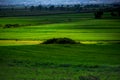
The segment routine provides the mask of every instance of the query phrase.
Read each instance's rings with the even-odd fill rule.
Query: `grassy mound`
[[[53,39],[49,39],[43,42],[43,44],[76,44],[78,43],[73,40],[68,38],[51,38]]]

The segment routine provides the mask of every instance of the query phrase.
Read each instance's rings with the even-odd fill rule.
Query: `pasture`
[[[87,13],[89,14],[83,13],[85,14],[66,14],[56,15],[48,16],[24,17],[15,17],[1,18],[0,20],[0,24],[4,26],[6,24],[19,24],[20,26],[21,27],[13,28],[0,28],[0,39],[5,40],[45,40],[51,38],[63,37],[67,37],[78,41],[85,40],[105,40],[120,40],[120,26],[119,19],[109,19],[109,18],[108,14],[105,14],[105,19],[95,20],[92,14],[93,13]]]
[[[0,79],[3,80],[81,80],[83,79],[78,79],[82,76],[94,76],[101,80],[119,80],[120,78],[120,70],[119,66],[120,62],[119,61],[120,57],[119,50],[120,45],[116,44],[108,45],[91,45],[93,44],[87,45],[82,45],[78,44],[72,45],[47,45],[41,44],[43,45],[31,45],[25,46],[27,45],[19,46],[0,46],[0,52],[1,50],[0,57],[0,65],[1,63],[0,69],[1,73],[0,74]]]
[[[0,20],[0,80],[120,80],[120,47],[119,43],[120,39],[120,21],[118,17],[111,17],[108,12],[104,14],[103,19],[94,19],[94,17],[92,13],[82,13],[80,14],[64,14],[54,15],[38,16],[16,17],[1,17]],[[84,43],[82,44],[39,44],[43,41],[52,38],[62,38],[64,37],[70,38],[72,39],[79,42]],[[6,24],[19,24],[19,27],[8,27],[10,28],[5,27]]]

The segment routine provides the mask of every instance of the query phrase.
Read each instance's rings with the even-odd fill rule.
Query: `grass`
[[[93,80],[118,80],[120,79],[120,51],[119,47],[120,47],[119,43],[120,39],[120,27],[119,18],[111,18],[108,14],[108,13],[104,15],[104,18],[99,20],[93,18],[93,14],[89,13],[84,13],[82,14],[66,14],[54,15],[40,16],[18,17],[4,17],[0,18],[0,24],[2,25],[0,28],[0,80],[84,80],[89,79],[87,80],[92,80],[94,79],[92,78],[97,78]],[[76,41],[79,41],[84,44],[77,44],[69,45],[71,44],[62,45],[54,44],[55,45],[50,44],[48,45],[42,44],[38,44],[47,39],[54,38],[62,38],[64,37],[70,38]],[[2,28],[7,24],[19,24],[20,26],[21,27],[13,28]],[[117,44],[112,44],[115,42]]]
[[[7,23],[8,25],[8,23],[11,24],[28,24],[26,25],[33,24],[31,25],[45,24],[60,23],[69,22],[70,21],[75,22],[82,19],[83,21],[85,18],[86,17],[88,19],[92,18],[93,15],[90,13],[88,16],[85,12],[85,14],[74,14],[76,15],[72,14],[62,14],[54,15],[40,16],[30,16],[26,17],[28,16],[24,17],[1,17],[0,21],[0,25],[1,23],[3,25]]]
[[[21,40],[44,40],[52,38],[65,37],[71,38],[75,40],[109,40],[120,40],[119,35],[120,37],[120,29],[119,24],[120,26],[119,19],[102,19],[98,20],[90,18],[86,18],[78,17],[82,15],[83,14],[77,14],[72,16],[72,14],[67,15],[65,13],[64,15],[46,16],[45,17],[39,16],[36,20],[36,17],[28,17],[26,18],[30,18],[31,22],[29,22],[29,19],[23,18],[22,17],[23,21],[21,21],[21,18],[16,17],[12,19],[10,18],[6,19],[0,19],[1,23],[7,24],[10,20],[11,25],[12,23],[17,23],[21,24],[22,23],[28,25],[27,23],[28,20],[29,25],[32,25],[30,26],[25,26],[17,28],[9,28],[3,29],[5,28],[0,28],[0,39],[11,39],[16,40],[14,39]],[[70,23],[69,21],[65,22],[63,21],[68,19],[71,18],[72,21]],[[47,21],[51,22],[49,24],[46,22],[45,21],[44,18],[50,19]],[[87,15],[87,17],[92,15],[90,14],[85,14]],[[42,24],[40,23],[44,22],[46,23]],[[12,20],[16,20],[16,21],[12,21]],[[7,22],[3,21],[6,20]],[[25,23],[23,22],[27,22],[26,23]],[[65,18],[64,20],[64,16]],[[27,20],[25,21],[23,20]],[[59,22],[56,22],[57,21]]]
[[[23,79],[30,80],[36,79],[34,80],[40,80],[44,79],[51,80],[65,80],[79,80],[79,77],[82,76],[87,76],[92,75],[97,77],[101,79],[99,80],[106,80],[106,78],[110,80],[118,80],[120,79],[119,75],[120,71],[119,66],[120,62],[119,61],[120,58],[119,53],[119,49],[120,45],[116,44],[110,45],[83,45],[79,44],[71,45],[43,45],[42,43],[42,45],[16,46],[0,46],[0,52],[1,50],[0,57],[0,64],[1,62],[0,71],[1,69],[2,73],[0,73],[0,79],[9,80],[19,80]]]
[[[19,41],[15,40],[0,40],[0,46],[8,46],[21,45],[33,45],[42,43],[42,41],[34,41],[28,40],[30,41],[26,40],[19,40],[21,41],[17,40]]]

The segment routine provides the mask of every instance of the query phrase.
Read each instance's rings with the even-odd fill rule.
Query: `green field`
[[[120,80],[120,44],[119,46],[120,40],[120,19],[117,17],[111,17],[108,13],[104,14],[103,19],[94,19],[94,17],[92,13],[82,13],[80,14],[66,14],[39,16],[17,17],[1,17],[0,20],[0,75],[0,80]],[[47,39],[54,38],[64,38],[62,37],[66,37],[85,44],[39,44],[43,41]],[[7,28],[3,27],[7,24],[18,24],[21,26],[14,28]],[[92,44],[87,44],[87,43],[91,43]]]
[[[15,46],[1,46],[0,49],[1,53],[0,58],[0,65],[1,63],[0,69],[1,73],[0,74],[0,79],[3,80],[83,80],[78,78],[81,76],[87,76],[92,75],[90,76],[95,76],[101,80],[118,80],[120,79],[119,75],[120,77],[120,62],[119,49],[120,45],[116,44],[110,45],[82,45],[76,44],[78,45],[43,45]]]
[[[5,39],[12,40],[10,39],[17,40],[43,40],[56,37],[68,37],[78,41],[83,40],[120,40],[120,26],[119,19],[110,19],[106,17],[109,14],[106,14],[105,19],[96,20],[91,13],[87,14],[67,14],[69,15],[65,14],[48,16],[28,17],[15,17],[1,18],[0,20],[0,24],[4,25],[7,24],[16,24],[25,25],[25,26],[17,28],[1,28],[0,31],[0,39]],[[29,26],[30,25],[32,26]]]

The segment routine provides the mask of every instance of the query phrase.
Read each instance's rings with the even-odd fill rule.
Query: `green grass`
[[[25,80],[23,79],[29,80],[38,79],[36,80],[41,80],[45,79],[50,80],[60,80],[64,78],[65,78],[65,80],[69,79],[72,80],[79,80],[80,75],[81,76],[85,76],[92,75],[100,78],[100,80],[107,80],[105,79],[114,80],[119,80],[120,78],[119,76],[120,70],[119,66],[120,62],[119,63],[120,58],[119,49],[120,45],[116,44],[110,45],[83,45],[77,44],[75,45],[43,45],[15,46],[0,46],[0,52],[1,50],[0,57],[0,64],[1,62],[0,71],[3,73],[0,73],[0,79],[5,80]]]
[[[32,17],[18,18],[20,17],[6,18],[0,19],[0,23],[4,25],[8,23],[15,24],[32,25],[30,26],[26,26],[15,28],[9,28],[3,29],[5,28],[0,28],[0,39],[10,39],[27,40],[45,40],[50,38],[59,37],[66,37],[71,38],[75,40],[110,40],[120,40],[120,26],[119,19],[102,19],[98,20],[91,18],[92,14],[67,14],[69,15],[65,14],[64,15],[60,15],[44,16]],[[71,20],[72,21],[68,21],[69,17]],[[46,20],[47,19],[49,20]]]
[[[83,13],[85,14],[63,14],[53,15],[39,16],[30,16],[26,17],[28,16],[24,17],[1,17],[0,20],[0,24],[4,25],[5,24],[22,24],[25,25],[23,24],[29,25],[29,24],[33,25],[44,24],[59,23],[69,22],[70,21],[75,22],[79,20],[81,20],[93,18],[93,16],[90,12],[89,14]]]
[[[120,47],[119,43],[120,39],[120,20],[118,19],[112,18],[107,14],[106,13],[103,19],[95,19],[93,18],[93,14],[89,13],[85,13],[83,14],[69,14],[53,15],[41,16],[19,17],[8,17],[0,18],[0,24],[2,25],[0,29],[0,80],[80,80],[81,76],[87,77],[94,76],[100,79],[101,80],[120,80],[120,51],[119,47]],[[51,45],[39,44],[39,41],[42,42],[41,41],[52,38],[59,38],[61,37],[65,37],[70,38],[77,41],[83,41],[83,43],[89,43],[89,41],[93,41],[91,42],[95,44],[81,44],[69,45],[71,44],[65,45]],[[4,28],[2,27],[6,24],[18,24],[22,26],[15,28]],[[113,44],[112,41],[118,41],[118,44]],[[102,43],[101,45],[101,41],[102,41],[109,42],[104,44]],[[32,45],[34,44],[38,44],[40,45]],[[111,40],[111,44],[109,43]]]

